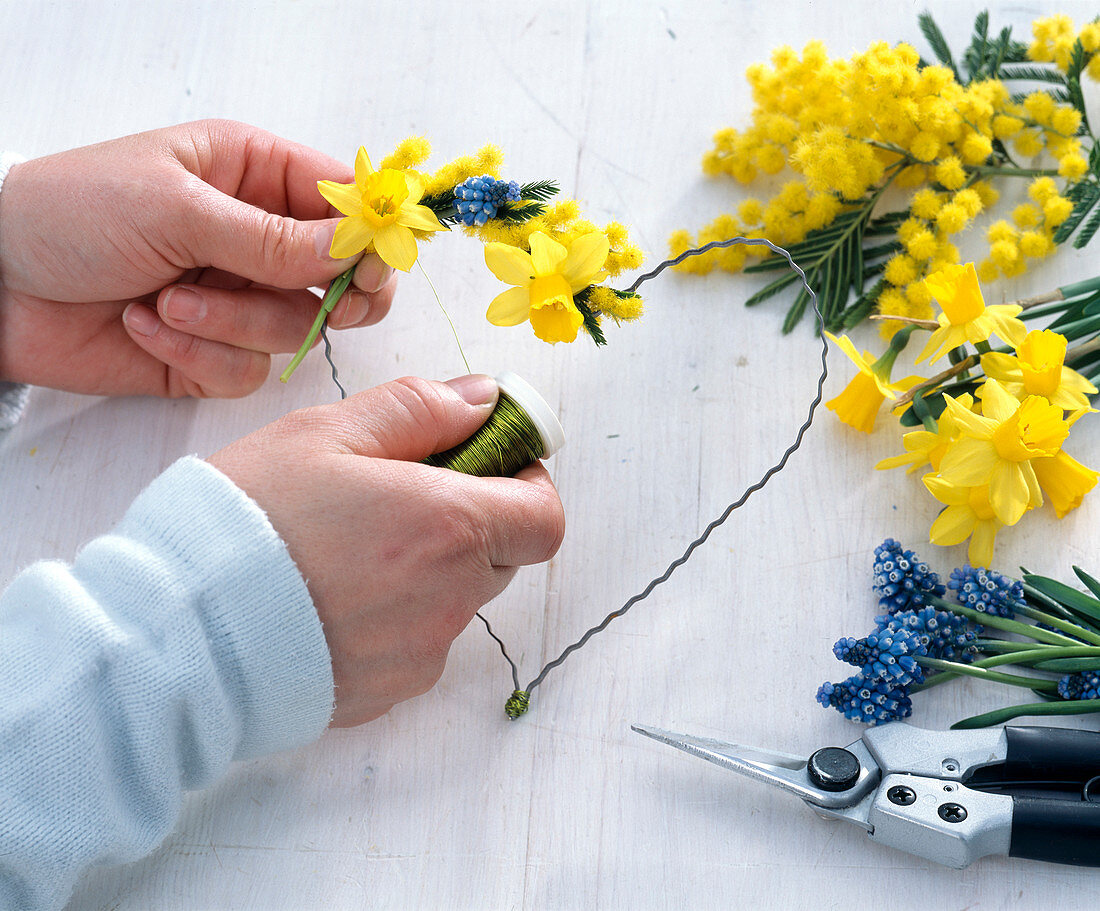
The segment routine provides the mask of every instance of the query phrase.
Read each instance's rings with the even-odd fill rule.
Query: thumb
[[[245,278],[257,283],[285,289],[298,289],[325,284],[349,268],[357,258],[333,259],[328,253],[338,218],[305,221],[273,214],[211,188],[207,206],[195,207],[197,223],[193,223],[188,248],[192,253],[195,267],[210,266]]]
[[[469,438],[488,418],[498,399],[498,388],[495,380],[487,375],[476,374],[457,378],[444,382],[434,382],[414,377],[405,377],[355,395],[335,406],[343,411],[338,437],[351,451],[359,455],[396,460],[419,461],[432,454],[447,450]]]

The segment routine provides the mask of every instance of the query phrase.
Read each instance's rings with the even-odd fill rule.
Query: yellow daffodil
[[[607,236],[601,232],[589,232],[578,237],[567,247],[542,232],[533,232],[529,238],[530,254],[505,242],[485,244],[485,263],[496,277],[514,287],[497,295],[490,304],[486,316],[496,326],[513,326],[529,320],[536,336],[550,343],[574,341],[584,320],[574,301],[574,296],[588,286],[603,280],[607,275],[603,268],[608,257],[610,246]]]
[[[1097,483],[1100,474],[1088,468],[1060,449],[1051,459],[1035,459],[1033,465],[1039,484],[1049,498],[1058,518],[1063,518],[1067,513],[1080,505],[1084,497]]]
[[[338,223],[330,248],[330,255],[336,259],[343,259],[373,248],[384,262],[397,269],[408,272],[417,260],[416,232],[432,232],[445,229],[431,209],[419,204],[424,192],[421,178],[414,173],[386,168],[375,171],[364,147],[360,147],[355,160],[355,181],[351,184],[342,184],[330,181],[318,181],[318,188],[322,196],[346,217]]]
[[[996,517],[1006,525],[1014,525],[1026,510],[1042,505],[1042,493],[1031,461],[1054,456],[1070,431],[1061,409],[1038,396],[1029,396],[1021,404],[995,380],[988,379],[979,392],[984,415],[976,415],[948,396],[944,396],[947,409],[960,427],[961,437],[951,444],[940,463],[940,475],[944,481],[957,487],[973,487],[989,484],[990,500]]]
[[[972,487],[960,487],[947,483],[941,477],[931,474],[922,479],[933,496],[945,506],[930,528],[930,541],[936,545],[948,546],[960,543],[969,537],[968,558],[971,565],[989,567],[992,561],[996,533],[1004,525],[997,517],[990,500],[988,484]]]
[[[1021,342],[1027,331],[1023,323],[1015,318],[1022,308],[1017,305],[986,305],[979,285],[974,263],[962,265],[948,265],[924,279],[924,285],[943,309],[937,319],[939,326],[932,334],[916,362],[926,359],[934,361],[966,342],[976,343],[985,341],[994,333],[1015,347]]]
[[[877,414],[883,402],[887,399],[895,400],[897,391],[903,392],[922,380],[920,376],[910,376],[892,384],[890,380],[890,373],[898,352],[904,345],[904,338],[898,346],[892,344],[885,354],[876,360],[871,352],[865,350],[861,355],[847,336],[836,337],[825,333],[860,370],[840,394],[826,403],[826,407],[835,412],[839,420],[855,429],[868,433],[872,432]],[[895,337],[902,336],[900,331]]]
[[[1010,394],[1021,400],[1028,395],[1038,395],[1069,412],[1092,411],[1087,396],[1097,392],[1097,388],[1082,375],[1064,365],[1067,343],[1065,336],[1050,330],[1031,330],[1016,348],[1016,356],[995,352],[982,355],[981,364],[986,376],[998,380]]]
[[[905,453],[881,460],[874,467],[879,470],[885,470],[908,465],[906,473],[911,473],[926,465],[930,465],[934,472],[938,470],[943,456],[950,445],[960,435],[960,428],[949,412],[945,410],[937,421],[936,431],[916,430],[904,434],[902,440]],[[955,398],[958,403],[969,410],[973,408],[973,397],[965,393]]]

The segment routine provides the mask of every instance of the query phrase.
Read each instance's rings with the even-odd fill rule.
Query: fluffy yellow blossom
[[[1015,224],[1021,228],[1029,228],[1039,224],[1042,218],[1042,213],[1039,208],[1034,205],[1029,203],[1025,203],[1017,206],[1012,213],[1012,218]]]
[[[993,352],[981,356],[981,364],[986,376],[999,381],[1007,392],[1020,400],[1032,395],[1041,397],[1069,412],[1092,411],[1087,396],[1097,393],[1096,387],[1084,377],[1064,364],[1067,347],[1066,337],[1051,330],[1031,330],[1017,346],[1015,355]]]
[[[588,298],[588,305],[596,312],[605,314],[618,321],[632,321],[641,317],[643,313],[643,299],[638,295],[620,296],[607,286],[594,286]]]
[[[950,156],[941,160],[935,169],[935,178],[945,189],[954,190],[961,188],[966,183],[966,173],[959,158],[955,156]]]
[[[912,257],[902,254],[897,254],[889,260],[884,271],[884,276],[889,283],[898,286],[904,286],[917,279],[918,275],[918,266]]]
[[[953,234],[962,231],[970,220],[965,208],[955,202],[951,202],[943,206],[936,219],[937,227],[946,234]]]
[[[1015,135],[1012,140],[1013,146],[1016,152],[1023,157],[1033,157],[1041,153],[1043,146],[1041,130],[1032,128],[1023,130]]]
[[[914,216],[922,219],[931,220],[937,217],[944,201],[944,197],[931,188],[924,188],[914,194],[910,203],[910,210]]]
[[[923,261],[930,259],[937,252],[937,241],[933,233],[926,228],[922,227],[904,240],[904,246],[911,257],[916,260]]]
[[[985,305],[973,262],[958,266],[949,266],[926,277],[925,284],[942,309],[938,318],[939,328],[934,331],[917,360],[936,360],[952,349],[968,341],[973,343],[987,340],[993,332],[1013,344],[1021,340],[1026,333],[1023,323],[1016,318],[1022,308],[1017,305]]]
[[[1025,231],[1020,238],[1020,251],[1022,255],[1033,259],[1042,258],[1054,252],[1055,246],[1049,233],[1041,231]]]
[[[997,518],[1006,525],[1016,524],[1027,509],[1042,506],[1042,495],[1031,461],[1052,456],[1059,450],[1069,431],[1069,425],[1063,418],[1061,409],[1039,396],[1029,396],[1021,402],[1011,395],[994,379],[987,379],[979,391],[983,414],[976,415],[945,394],[944,401],[961,430],[960,437],[951,444],[940,463],[940,477],[945,483],[958,487],[971,487],[988,484],[990,504]]]
[[[1081,116],[1079,111],[1069,106],[1060,106],[1051,114],[1050,125],[1053,130],[1065,136],[1074,136],[1081,124]]]
[[[1024,121],[1018,117],[1002,114],[994,116],[992,123],[993,135],[1000,140],[1009,139],[1018,133],[1024,126]]]
[[[424,137],[409,137],[401,142],[393,152],[382,160],[380,169],[410,170],[420,167],[431,155],[431,143]]]
[[[530,253],[504,243],[490,243],[485,246],[485,264],[501,280],[515,287],[503,292],[493,299],[486,314],[488,321],[499,326],[513,326],[529,320],[537,337],[550,343],[574,341],[584,320],[574,301],[574,295],[606,277],[603,267],[609,251],[608,239],[601,231],[582,235],[567,248],[539,231],[530,235]]]

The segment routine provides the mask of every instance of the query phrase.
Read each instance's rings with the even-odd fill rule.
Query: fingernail
[[[165,318],[178,322],[194,323],[200,321],[205,317],[207,310],[205,298],[198,293],[185,287],[178,286],[169,290],[162,302],[161,308]]]
[[[357,325],[367,318],[370,307],[370,299],[367,294],[354,290],[348,292],[346,303],[338,307],[333,313],[329,321],[333,327],[339,329]]]
[[[155,335],[161,325],[161,321],[151,309],[139,304],[132,304],[124,311],[123,318],[124,322],[130,330],[142,336],[151,337]]]
[[[336,228],[338,222],[333,222],[332,224],[318,228],[314,237],[315,252],[320,257],[327,260],[332,258],[329,252]]]
[[[394,269],[388,265],[376,254],[367,254],[357,267],[354,278],[356,286],[366,293],[375,293],[383,288],[394,273]]]
[[[446,384],[456,391],[462,399],[471,405],[479,406],[495,404],[499,392],[496,380],[485,374],[472,374],[447,380]]]

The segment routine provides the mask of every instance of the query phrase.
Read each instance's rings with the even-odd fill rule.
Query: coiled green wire
[[[468,439],[449,450],[429,456],[422,463],[481,477],[508,477],[543,456],[545,447],[541,436],[528,416],[511,397],[501,392],[496,406],[485,424]]]

